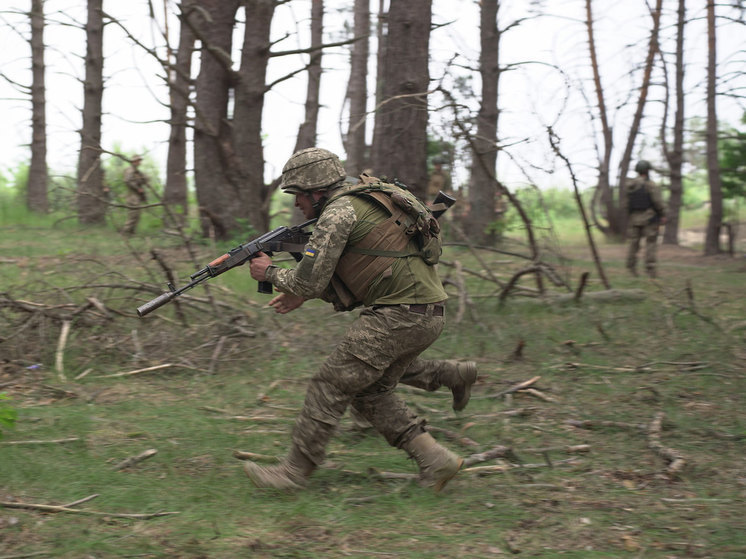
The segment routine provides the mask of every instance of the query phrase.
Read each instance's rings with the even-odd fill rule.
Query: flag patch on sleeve
[[[312,258],[316,256],[317,252],[317,250],[310,248],[306,248],[304,251],[304,256],[306,256]]]

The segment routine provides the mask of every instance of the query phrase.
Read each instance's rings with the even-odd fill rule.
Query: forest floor
[[[303,491],[289,493],[254,489],[243,474],[239,457],[271,462],[284,454],[307,382],[356,313],[334,313],[325,305],[311,301],[287,317],[274,314],[243,269],[211,281],[212,308],[203,287],[140,320],[133,308],[158,294],[160,272],[143,273],[143,255],[157,240],[136,238],[125,246],[81,231],[5,231],[0,237],[0,388],[19,415],[14,428],[3,428],[0,443],[0,559],[27,557],[98,558],[220,558],[465,557],[731,559],[746,557],[746,259],[741,245],[736,256],[705,257],[699,248],[659,246],[659,279],[633,278],[624,270],[625,245],[600,243],[599,252],[617,297],[606,300],[596,278],[576,303],[518,295],[499,304],[493,283],[456,271],[470,269],[505,277],[525,264],[487,253],[478,260],[467,249],[446,249],[449,301],[449,326],[424,357],[474,360],[481,370],[468,408],[453,413],[449,391],[428,393],[402,386],[398,391],[414,411],[427,418],[433,436],[466,458],[468,466],[438,495],[417,486],[414,462],[344,416],[325,462]],[[563,246],[575,276],[594,269],[587,245]],[[180,249],[161,251],[166,262],[178,262],[181,278],[191,266]],[[532,281],[528,276],[519,295],[531,295]],[[463,316],[454,312],[465,301]]]

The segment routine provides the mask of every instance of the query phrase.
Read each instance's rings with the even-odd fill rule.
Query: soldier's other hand
[[[277,313],[285,314],[301,306],[305,301],[304,297],[286,293],[282,293],[270,301],[269,305],[273,307]]]

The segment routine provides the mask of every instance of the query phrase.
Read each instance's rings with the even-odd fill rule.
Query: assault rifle
[[[244,264],[262,252],[271,256],[273,252],[288,252],[299,262],[302,258],[302,252],[312,233],[304,230],[316,222],[315,218],[298,225],[290,227],[281,226],[231,250],[227,253],[215,259],[202,269],[190,276],[191,281],[177,290],[173,284],[167,283],[169,290],[161,295],[137,308],[137,315],[142,317],[166,304],[188,290],[231,269]],[[431,206],[433,215],[437,218],[450,208],[456,202],[454,198],[440,191]],[[271,282],[261,280],[258,284],[258,292],[266,294],[274,293]]]
[[[260,251],[271,256],[273,252],[288,252],[299,262],[302,257],[302,252],[312,234],[304,229],[316,222],[315,218],[298,225],[290,227],[281,226],[233,249],[212,261],[202,269],[190,276],[191,282],[178,289],[168,282],[169,290],[161,295],[137,308],[137,314],[141,317],[164,305],[188,290],[211,278],[215,277],[256,257]],[[260,293],[271,294],[273,290],[271,282],[263,281],[257,286]]]

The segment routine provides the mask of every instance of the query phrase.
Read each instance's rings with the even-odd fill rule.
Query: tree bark
[[[79,222],[85,225],[105,223],[106,202],[103,196],[103,175],[100,158],[101,150],[101,133],[103,82],[103,23],[102,0],[88,0],[87,5],[85,75],[84,88],[83,121],[81,131],[81,144],[77,169],[78,177],[77,201]]]
[[[312,0],[311,12],[311,46],[310,61],[308,67],[308,78],[305,108],[305,119],[299,129],[294,152],[310,147],[315,147],[316,141],[319,107],[319,94],[322,69],[322,48],[324,5],[323,0]]]
[[[346,153],[345,169],[348,175],[358,176],[366,166],[366,125],[367,103],[367,68],[369,53],[369,41],[367,36],[370,32],[370,0],[355,0],[354,11],[354,35],[358,40],[353,44],[350,65],[350,77],[347,90],[347,98],[349,102],[349,120],[347,132],[344,138],[344,145]]]
[[[428,175],[426,163],[427,131],[428,114],[427,109],[427,94],[429,83],[429,44],[432,0],[391,0],[388,17],[388,30],[383,72],[383,100],[376,110],[372,155],[373,170],[378,176],[385,175],[391,180],[395,178],[406,184],[416,196],[425,199]]]
[[[599,114],[602,128],[603,146],[603,153],[599,162],[599,173],[593,209],[597,200],[601,203],[609,225],[605,225],[597,220],[594,220],[599,229],[607,236],[618,229],[613,197],[610,182],[610,163],[613,146],[613,132],[609,122],[598,62],[593,23],[592,0],[586,0],[586,25],[588,37],[589,51]]]
[[[479,243],[488,243],[492,240],[487,232],[488,226],[496,217],[495,211],[496,197],[496,183],[494,178],[497,159],[497,130],[499,114],[498,101],[500,72],[499,63],[499,51],[501,35],[497,23],[499,4],[498,0],[485,0],[481,3],[480,14],[480,60],[481,94],[480,109],[477,118],[477,134],[472,143],[472,161],[468,195],[470,208],[466,225],[472,239]]]
[[[704,251],[705,255],[713,255],[721,252],[719,239],[723,215],[723,201],[718,150],[718,127],[716,107],[716,99],[717,93],[716,86],[717,72],[715,4],[713,0],[707,0],[707,27],[708,49],[707,82],[707,95],[706,154],[710,192],[710,212],[706,232]]]
[[[684,36],[686,16],[685,0],[679,0],[677,15],[676,62],[675,92],[676,96],[676,110],[674,119],[673,140],[673,145],[671,150],[666,149],[666,156],[669,164],[670,174],[670,194],[667,206],[665,231],[663,237],[663,243],[677,245],[678,243],[679,223],[683,192],[683,175],[682,171],[685,109],[684,104]],[[663,145],[667,146],[664,138]]]
[[[181,4],[179,40],[173,68],[168,68],[170,108],[170,132],[168,148],[164,201],[170,208],[172,214],[186,216],[188,212],[188,197],[186,168],[188,112],[191,83],[192,56],[194,51],[195,37],[192,27],[188,22],[189,18],[195,19],[196,14],[193,0],[182,0]]]
[[[229,91],[234,78],[230,66],[230,57],[235,16],[239,4],[239,0],[197,0],[205,19],[196,29],[201,43],[200,69],[196,82],[196,117],[194,135],[194,158],[196,191],[203,233],[224,240],[235,227],[234,208],[239,207],[240,193],[234,189],[225,172],[231,147],[228,114]]]
[[[46,101],[44,31],[45,25],[43,0],[32,0],[30,16],[31,26],[31,34],[32,84],[31,88],[32,120],[31,157],[28,180],[27,195],[27,205],[30,211],[41,213],[47,213],[49,209],[48,196],[48,173],[46,159],[47,154],[46,131]]]
[[[272,190],[264,181],[264,159],[262,139],[262,118],[266,85],[266,74],[270,51],[270,28],[276,4],[274,0],[245,0],[246,24],[236,91],[235,113],[232,132],[233,143],[229,168],[236,173],[232,175],[233,187],[242,202],[239,216],[248,217],[249,222],[258,233],[269,229],[269,207]]]

